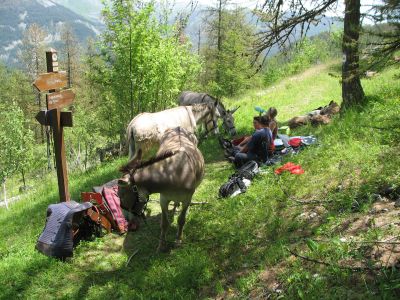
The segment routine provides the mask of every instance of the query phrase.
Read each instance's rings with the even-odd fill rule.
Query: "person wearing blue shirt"
[[[247,144],[242,147],[238,147],[233,160],[236,166],[239,167],[248,161],[252,160],[259,161],[263,161],[267,159],[267,147],[271,142],[272,138],[272,134],[269,128],[269,123],[267,118],[257,116],[253,118],[253,124],[255,131],[251,137]]]

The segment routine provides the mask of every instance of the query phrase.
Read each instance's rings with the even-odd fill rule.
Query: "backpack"
[[[292,137],[294,138],[290,138],[289,142],[288,142],[291,147],[296,148],[301,146],[302,144],[302,139],[298,137]]]
[[[252,160],[247,162],[239,168],[237,172],[230,177],[239,177],[243,179],[244,178],[250,180],[252,180],[259,171],[259,167],[256,161]]]
[[[39,237],[35,248],[40,252],[48,256],[64,259],[73,256],[73,248],[79,240],[75,239],[74,231],[75,229],[75,233],[79,232],[82,219],[84,218],[85,212],[93,206],[91,203],[87,202],[81,204],[74,201],[69,201],[56,204],[52,204],[48,206],[45,228]]]
[[[144,201],[140,201],[136,190],[134,197],[136,200],[132,203],[132,207],[126,207],[126,203],[122,203],[123,196],[122,192],[118,185],[118,180],[116,179],[101,186],[92,187],[94,192],[88,193],[81,193],[83,201],[91,201],[95,200],[100,211],[101,217],[102,217],[100,221],[104,228],[103,219],[106,221],[108,220],[111,225],[112,229],[122,234],[128,231],[135,230],[137,229],[139,225],[138,221],[135,216],[145,218],[144,212],[147,206],[148,198]]]
[[[232,195],[236,192],[241,191],[239,192],[244,193],[246,190],[246,186],[241,177],[234,177],[232,176],[228,181],[220,187],[219,192],[219,196],[223,198],[226,198]]]

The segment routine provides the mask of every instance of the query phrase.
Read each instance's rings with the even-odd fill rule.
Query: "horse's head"
[[[127,163],[127,164],[120,167],[119,171],[123,174],[118,180],[118,190],[121,203],[121,206],[128,210],[131,210],[139,200],[138,194],[134,180],[134,174],[141,162],[142,152],[140,148],[137,155],[137,156]]]
[[[219,101],[218,107],[219,113],[223,121],[223,126],[224,130],[232,136],[234,136],[237,134],[234,123],[234,119],[233,115],[239,107],[234,108],[236,109],[230,110],[226,110],[222,103],[220,102]]]

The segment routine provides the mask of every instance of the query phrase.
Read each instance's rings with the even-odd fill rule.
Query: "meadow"
[[[318,127],[305,126],[294,131],[291,135],[315,135],[319,144],[307,148],[297,155],[285,157],[284,162],[290,161],[301,165],[306,172],[299,176],[289,174],[275,175],[273,171],[277,166],[266,168],[263,173],[257,176],[246,193],[233,198],[218,199],[218,189],[235,170],[226,160],[215,136],[210,138],[199,146],[206,160],[206,174],[192,201],[209,202],[191,207],[184,230],[184,244],[177,249],[173,243],[177,220],[169,230],[170,253],[157,253],[160,215],[156,195],[151,197],[150,216],[138,231],[125,235],[109,234],[95,240],[83,242],[75,249],[74,256],[69,262],[61,262],[41,255],[33,248],[44,225],[46,209],[49,204],[59,202],[55,175],[35,181],[35,189],[10,206],[10,211],[0,207],[0,299],[211,299],[264,299],[268,298],[291,299],[397,299],[400,295],[400,272],[388,262],[400,252],[398,248],[394,249],[387,260],[381,261],[374,243],[359,243],[363,241],[382,241],[398,237],[400,230],[398,219],[399,209],[386,201],[387,211],[374,214],[370,212],[377,205],[375,195],[383,186],[399,186],[400,89],[398,68],[388,68],[373,78],[361,80],[368,102],[363,108],[356,108],[334,118],[331,124]],[[227,107],[241,105],[234,117],[240,134],[252,132],[252,118],[256,113],[254,106],[278,108],[278,123],[283,124],[291,117],[308,112],[333,100],[340,104],[341,88],[338,77],[332,76],[341,70],[337,61],[315,66],[298,75],[287,78],[266,89],[253,90],[233,99],[225,99]],[[118,177],[118,167],[128,159],[123,157],[89,170],[69,174],[72,199],[79,199],[80,192]],[[127,263],[130,256],[138,250],[137,254]]]

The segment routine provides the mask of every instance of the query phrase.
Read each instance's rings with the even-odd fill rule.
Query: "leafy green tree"
[[[0,102],[0,118],[2,121],[0,124],[0,139],[2,143],[0,150],[0,182],[6,181],[6,178],[16,174],[17,171],[21,172],[23,181],[25,186],[25,175],[32,163],[33,159],[33,149],[34,141],[32,132],[28,129],[25,128],[24,114],[20,108],[13,102],[5,104],[5,102]]]
[[[89,75],[102,90],[100,100],[98,104],[99,112],[99,118],[103,120],[102,129],[107,135],[110,142],[118,138],[122,142],[125,138],[125,129],[129,121],[139,112],[160,110],[174,105],[178,94],[195,79],[200,67],[197,56],[191,53],[189,44],[178,38],[174,27],[160,21],[156,18],[153,3],[142,1],[125,1],[117,0],[108,2],[103,12],[106,28],[98,45],[98,54],[103,61],[97,66],[92,65],[92,71],[97,73]]]

